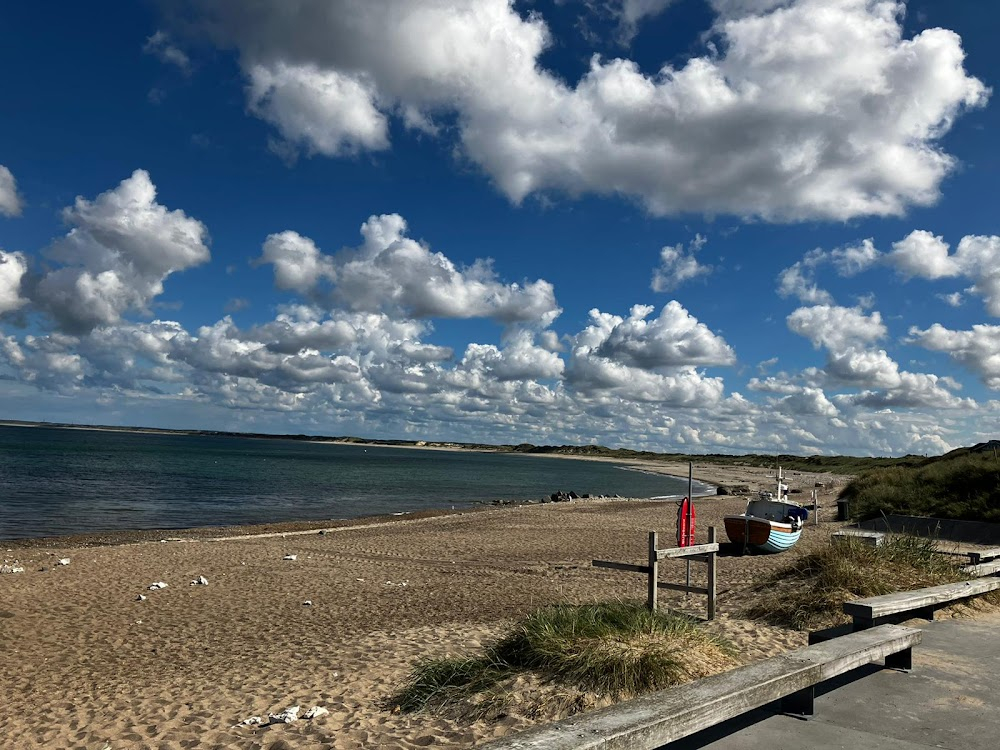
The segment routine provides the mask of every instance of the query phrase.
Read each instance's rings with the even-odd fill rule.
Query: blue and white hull
[[[766,541],[757,547],[761,551],[771,553],[775,553],[784,551],[790,548],[799,540],[801,533],[801,529],[794,529],[784,524],[777,524],[772,522],[771,527]]]

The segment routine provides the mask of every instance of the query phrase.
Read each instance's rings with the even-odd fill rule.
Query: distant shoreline
[[[622,461],[643,461],[650,469],[663,464],[685,464],[685,470],[670,474],[685,477],[687,463],[719,465],[736,469],[757,467],[773,470],[777,467],[805,472],[855,475],[871,469],[918,465],[926,460],[926,456],[870,457],[843,455],[803,455],[762,453],[699,453],[693,454],[609,447],[595,444],[536,445],[531,443],[503,444],[471,443],[441,440],[370,438],[340,435],[277,434],[194,429],[177,429],[135,426],[93,425],[1,419],[0,426],[162,435],[220,437],[243,439],[277,440],[348,445],[375,446],[503,454],[560,456],[564,457]]]

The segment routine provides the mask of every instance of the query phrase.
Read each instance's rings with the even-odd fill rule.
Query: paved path
[[[798,750],[802,748],[843,748],[853,750],[925,750],[930,747],[951,750],[994,750],[1000,746],[1000,615],[995,613],[972,620],[945,620],[922,624],[908,623],[924,630],[922,643],[914,649],[914,670],[908,673],[874,667],[862,669],[844,679],[833,680],[816,698],[815,717],[807,721],[759,710],[668,746],[672,750]]]

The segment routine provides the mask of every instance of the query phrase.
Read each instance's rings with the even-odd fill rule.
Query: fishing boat
[[[744,513],[739,515],[725,516],[724,522],[727,535],[731,541],[746,550],[750,549],[761,552],[774,553],[789,549],[799,540],[802,527],[808,515],[807,509],[788,499],[788,486],[785,484],[779,467],[777,474],[777,494],[762,490],[757,497],[750,500]]]

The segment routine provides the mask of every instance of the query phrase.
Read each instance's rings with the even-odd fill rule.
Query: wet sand
[[[0,736],[9,748],[177,749],[182,748],[412,748],[432,746],[464,747],[569,711],[556,700],[539,708],[527,700],[498,722],[467,723],[429,716],[392,713],[383,703],[421,658],[471,653],[513,619],[547,603],[645,598],[644,576],[592,568],[592,558],[644,563],[647,530],[659,530],[661,541],[673,538],[675,503],[618,500],[503,507],[416,518],[366,519],[334,528],[328,524],[289,524],[238,529],[124,533],[81,538],[0,544],[0,560],[24,566],[25,573],[0,575],[0,686]],[[795,555],[825,542],[836,527],[834,498],[842,477],[789,473],[789,483],[806,503],[816,481],[824,482],[820,526],[807,525],[796,551],[785,555],[741,557],[726,549],[719,560],[720,619],[707,626],[737,642],[748,661],[802,645],[805,635],[742,621],[736,615],[751,585]],[[723,541],[722,516],[743,510],[745,498],[707,497],[696,500],[699,542],[713,524]],[[771,487],[774,480],[758,468],[700,466],[694,476],[708,482]],[[232,726],[251,716],[277,713],[291,705],[326,707],[330,714],[314,720],[261,727]],[[664,604],[703,615],[704,599],[661,591]],[[661,580],[683,581],[684,562],[661,563]],[[687,477],[687,465],[654,464],[645,468]],[[692,564],[693,582],[703,581],[703,565]],[[152,592],[147,587],[160,580],[169,586]],[[201,575],[209,585],[190,585]]]

